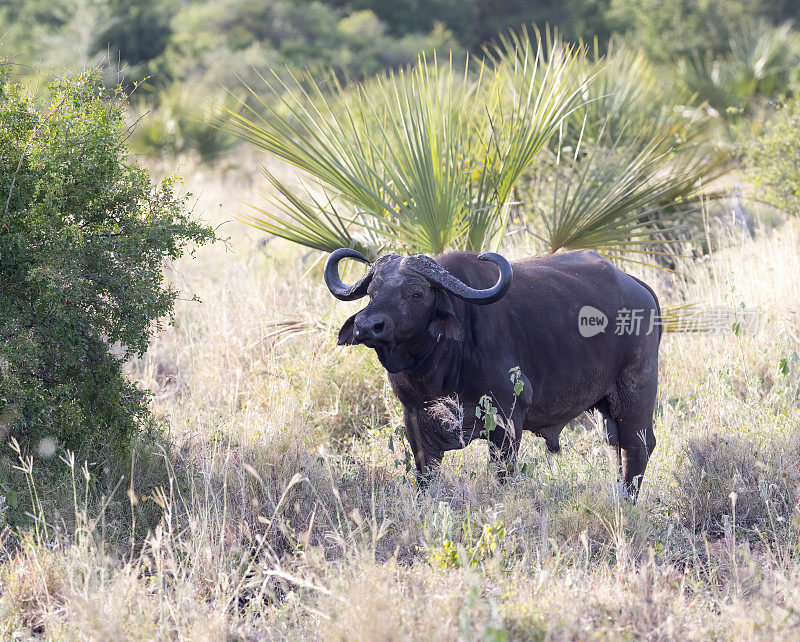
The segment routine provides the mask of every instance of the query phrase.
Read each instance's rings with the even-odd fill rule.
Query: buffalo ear
[[[355,314],[346,320],[339,332],[338,339],[338,345],[355,345],[355,341],[353,333],[354,327]]]
[[[448,295],[442,295],[437,305],[431,322],[428,327],[429,333],[438,341],[444,338],[460,341],[464,335],[455,313],[451,299]]]

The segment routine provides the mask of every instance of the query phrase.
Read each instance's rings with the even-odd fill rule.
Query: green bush
[[[397,67],[413,63],[422,48],[431,53],[437,49],[444,55],[458,46],[451,32],[436,23],[428,30],[395,36],[387,32],[388,26],[369,11],[359,11],[343,15],[320,2],[291,2],[284,0],[261,4],[242,0],[207,0],[186,5],[173,21],[173,33],[163,54],[153,61],[150,68],[156,80],[189,83],[197,96],[199,86],[205,93],[216,93],[220,84],[231,86],[231,77],[240,77],[251,87],[258,82],[258,73],[272,68],[285,79],[291,79],[287,67],[295,70],[306,69],[318,74],[334,73],[338,79],[358,79],[378,73],[388,67]]]
[[[796,214],[800,213],[800,141],[797,134],[800,129],[800,100],[796,99],[784,105],[776,111],[748,146],[747,153],[748,180],[755,185],[759,196],[766,202],[784,211]]]
[[[124,360],[147,349],[149,333],[173,307],[176,291],[163,282],[163,261],[180,257],[187,244],[212,241],[213,232],[188,218],[185,197],[177,197],[169,180],[153,188],[147,170],[132,166],[124,143],[125,127],[122,94],[105,95],[97,73],[89,72],[51,84],[49,102],[42,104],[0,69],[0,279],[0,428],[5,442],[10,434],[34,450],[43,443],[60,444],[92,458],[122,454],[147,415],[145,394],[124,378],[119,369]]]

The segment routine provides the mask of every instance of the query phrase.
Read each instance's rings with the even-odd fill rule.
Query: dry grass
[[[258,233],[233,223],[221,229],[233,238],[175,266],[171,273],[185,291],[174,325],[157,338],[146,358],[130,365],[131,375],[156,391],[153,407],[165,432],[157,449],[145,442],[133,463],[134,483],[126,478],[104,512],[98,499],[84,500],[80,470],[73,517],[42,516],[53,526],[45,534],[6,538],[7,559],[0,568],[0,625],[4,638],[43,635],[53,639],[532,639],[768,639],[800,636],[800,560],[800,363],[791,361],[800,337],[800,227],[795,220],[756,238],[730,242],[709,261],[686,265],[678,279],[645,274],[667,300],[761,307],[765,318],[757,336],[666,336],[662,347],[661,384],[656,415],[657,446],[638,506],[618,502],[614,493],[614,472],[597,435],[579,425],[566,432],[564,454],[550,457],[542,441],[526,435],[523,452],[524,473],[502,488],[489,475],[483,443],[447,456],[441,476],[426,495],[417,493],[400,433],[400,412],[378,363],[367,350],[335,348],[335,331],[358,304],[335,304],[322,285],[316,257],[276,243],[259,244]],[[247,178],[194,175],[191,184],[202,188],[196,211],[215,221],[230,219],[240,199],[249,199]],[[789,358],[789,375],[778,372],[781,358]]]

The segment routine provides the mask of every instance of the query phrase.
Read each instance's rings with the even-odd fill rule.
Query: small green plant
[[[480,534],[476,541],[459,544],[448,538],[443,539],[441,545],[431,548],[430,559],[433,565],[443,569],[476,566],[495,556],[504,542],[506,535],[505,524],[501,521],[487,522],[482,525]],[[468,539],[469,533],[468,526],[464,525],[464,534]]]
[[[509,370],[510,380],[513,385],[513,391],[515,398],[519,397],[523,391],[524,387],[524,382],[522,378],[521,370],[519,366],[515,366]]]
[[[479,400],[475,412],[476,418],[483,421],[484,429],[481,434],[487,437],[497,428],[497,415],[498,409],[492,403],[492,398],[488,395],[483,395]]]
[[[479,400],[475,410],[475,414],[476,418],[483,421],[484,425],[484,430],[480,433],[487,438],[496,428],[498,424],[497,415],[498,409],[492,402],[492,397],[489,395],[483,395]],[[507,416],[508,418],[513,414],[517,400],[521,394],[524,388],[524,383],[520,367],[516,366],[509,369],[509,378],[513,388],[514,399]]]
[[[789,359],[785,357],[781,357],[779,361],[778,368],[778,373],[783,377],[788,376],[790,371],[789,363]]]
[[[486,559],[496,554],[506,537],[506,531],[504,523],[501,521],[483,524],[482,534],[478,543],[474,550],[475,557],[479,559]]]

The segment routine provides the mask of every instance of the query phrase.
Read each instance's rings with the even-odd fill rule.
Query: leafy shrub
[[[653,61],[666,64],[682,57],[690,56],[699,51],[707,51],[714,56],[723,54],[728,50],[730,38],[738,31],[763,16],[772,22],[785,19],[780,12],[771,12],[766,5],[771,3],[754,3],[747,0],[728,0],[724,2],[699,2],[692,0],[614,0],[610,13],[619,26],[628,27],[627,38],[633,46],[642,48]]]
[[[137,76],[137,69],[163,52],[167,44],[172,31],[170,23],[172,18],[178,11],[180,3],[176,0],[105,0],[111,20],[97,37],[96,47],[100,51],[108,51],[112,60],[119,58],[134,69],[126,71],[126,76]]]
[[[421,49],[447,51],[456,47],[457,43],[451,32],[440,25],[432,25],[431,30],[396,36],[387,33],[387,26],[370,11],[358,11],[345,16],[320,2],[293,2],[278,0],[268,3],[254,3],[247,0],[209,0],[186,5],[173,21],[174,31],[164,52],[150,65],[157,78],[191,83],[195,88],[200,84],[207,94],[215,91],[220,83],[229,85],[232,77],[241,77],[252,87],[259,78],[251,66],[262,72],[268,66],[287,79],[291,77],[285,68],[310,70],[318,75],[327,75],[332,71],[338,79],[359,78],[393,67],[413,63]]]
[[[119,367],[126,358],[145,352],[150,329],[172,310],[176,290],[164,284],[162,261],[179,258],[188,242],[203,243],[213,239],[213,231],[188,219],[185,199],[176,195],[169,180],[152,188],[147,170],[131,165],[123,140],[125,128],[123,104],[119,91],[105,98],[97,73],[88,72],[74,78],[57,81],[50,86],[50,101],[45,105],[32,98],[22,86],[3,77],[0,98],[0,310],[0,420],[4,436],[10,433],[28,445],[59,443],[84,455],[120,454],[147,414],[144,394],[123,377]]]
[[[797,136],[800,126],[800,100],[793,100],[778,109],[755,138],[747,151],[747,160],[749,181],[758,187],[759,196],[772,205],[782,210],[796,214],[800,212],[800,141]]]

